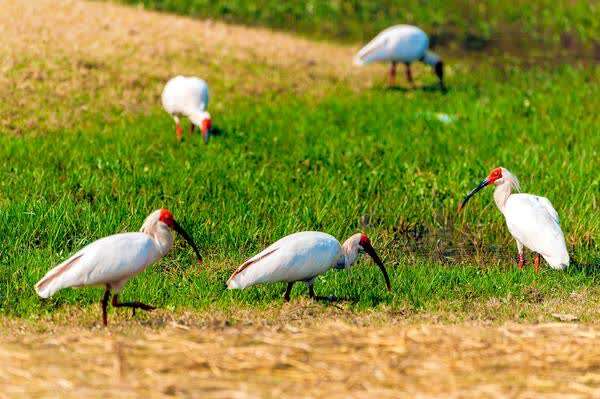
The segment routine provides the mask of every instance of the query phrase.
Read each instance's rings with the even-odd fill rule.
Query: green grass
[[[567,298],[570,293],[595,289],[600,253],[597,242],[600,236],[598,154],[600,146],[597,115],[600,100],[594,91],[599,69],[565,66],[551,70],[507,68],[500,70],[483,65],[469,71],[457,65],[449,80],[450,92],[444,95],[435,90],[387,90],[380,86],[357,94],[341,86],[319,97],[270,93],[249,100],[223,93],[212,93],[223,111],[213,112],[214,123],[222,133],[204,147],[199,136],[180,145],[175,142],[172,121],[157,106],[146,115],[121,119],[107,126],[103,114],[84,131],[73,129],[21,137],[0,136],[1,179],[0,189],[0,313],[25,317],[68,304],[91,304],[99,301],[100,290],[64,290],[48,301],[40,301],[31,287],[47,270],[93,239],[118,232],[138,230],[146,214],[159,207],[168,207],[196,239],[205,257],[205,270],[195,266],[191,250],[178,240],[171,254],[126,285],[123,296],[171,308],[264,307],[281,298],[282,284],[252,288],[241,292],[224,292],[224,280],[238,264],[277,238],[299,230],[324,230],[342,239],[364,228],[391,269],[394,291],[387,295],[377,270],[366,263],[347,273],[332,271],[317,281],[317,292],[350,298],[358,310],[377,307],[429,310],[443,305],[453,311],[467,311],[488,298],[510,298],[518,302],[533,303],[541,298]],[[515,246],[491,197],[491,188],[474,199],[460,216],[456,214],[457,201],[495,166],[506,166],[520,178],[524,191],[547,196],[559,211],[575,267],[566,272],[521,273],[514,270]],[[442,245],[464,254],[443,265],[433,254]],[[446,125],[435,118],[438,111],[454,116],[457,121]],[[426,83],[434,84],[435,78],[425,75]]]
[[[258,25],[307,34],[312,37],[335,39],[345,41],[367,40],[379,31],[391,25],[402,23],[416,24],[424,28],[441,41],[455,41],[468,45],[477,42],[485,42],[496,36],[511,36],[512,40],[521,41],[520,36],[528,36],[528,42],[532,40],[557,46],[565,36],[575,37],[580,42],[588,44],[598,40],[597,33],[600,29],[599,5],[590,1],[549,0],[505,2],[493,1],[478,3],[463,0],[443,1],[437,0],[433,1],[413,0],[400,2],[391,0],[376,1],[336,0],[283,1],[271,0],[120,0],[125,3],[140,4],[150,8],[201,17],[207,17],[252,25]]]

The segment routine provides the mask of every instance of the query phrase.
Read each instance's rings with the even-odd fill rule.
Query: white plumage
[[[569,256],[557,212],[547,198],[529,194],[513,194],[512,190],[519,190],[520,186],[516,177],[505,168],[500,167],[492,170],[486,179],[485,179],[465,197],[460,206],[459,211],[473,195],[488,185],[492,184],[496,186],[494,193],[494,200],[498,208],[504,216],[509,231],[517,243],[519,265],[520,269],[524,264],[523,246],[536,253],[534,264],[537,272],[539,265],[539,258],[537,254],[541,255],[553,269],[565,269],[569,264]]]
[[[359,51],[354,58],[355,65],[364,65],[376,62],[391,62],[390,75],[390,83],[393,84],[395,79],[397,62],[406,64],[406,72],[408,81],[413,85],[412,73],[410,68],[410,64],[416,61],[421,61],[433,67],[443,90],[443,64],[439,56],[428,50],[429,46],[429,39],[426,33],[418,27],[409,25],[396,25],[385,30],[380,33]]]
[[[35,286],[36,291],[41,298],[48,298],[62,288],[102,285],[110,285],[114,293],[118,293],[127,280],[142,271],[150,264],[162,257],[160,250],[152,237],[144,233],[124,233],[110,236],[100,239],[86,246],[71,257],[48,272]]]
[[[547,198],[528,194],[513,194],[508,197],[504,206],[501,210],[505,217],[508,229],[517,242],[529,249],[543,256],[547,263],[554,269],[565,269],[569,264],[569,258],[564,237],[556,211]],[[523,254],[522,249],[518,252]]]
[[[179,117],[187,117],[190,121],[190,134],[193,132],[194,126],[198,126],[202,133],[204,141],[208,142],[208,136],[211,126],[211,119],[210,115],[207,111],[209,100],[209,91],[207,83],[202,79],[195,77],[176,76],[168,81],[163,90],[161,97],[163,107],[173,118],[176,124],[176,133],[179,140],[182,138],[182,130]]]
[[[372,247],[366,235],[358,233],[349,238],[342,247],[337,239],[326,233],[309,231],[291,234],[277,241],[258,254],[244,262],[231,276],[228,280],[227,285],[229,289],[242,289],[256,284],[281,281],[289,283],[284,299],[289,300],[289,296],[293,282],[304,281],[309,287],[310,296],[314,298],[313,283],[315,277],[324,273],[332,267],[341,268],[346,268],[351,266],[358,256],[359,250],[364,250],[371,255],[384,274],[389,289],[389,279],[382,263]]]
[[[149,265],[166,255],[172,247],[173,241],[172,229],[181,234],[192,246],[201,262],[201,256],[192,239],[174,219],[170,211],[163,209],[159,209],[150,214],[145,220],[140,232],[123,233],[109,236],[91,243],[51,270],[35,285],[35,290],[41,298],[48,298],[62,288],[102,285],[106,287],[105,295],[102,302],[103,322],[107,324],[106,308],[111,290],[114,295],[112,303],[115,307],[123,306],[148,310],[155,308],[138,302],[128,303],[119,303],[118,294],[124,285],[130,278],[143,271]]]

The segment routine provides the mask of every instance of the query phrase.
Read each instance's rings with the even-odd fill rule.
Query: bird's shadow
[[[394,85],[396,86],[375,87],[374,89],[378,91],[380,90],[392,92],[399,92],[404,93],[415,92],[438,93],[445,95],[449,93],[449,87],[440,88],[439,84],[431,84],[429,85],[425,85],[414,87],[409,87]]]
[[[572,259],[571,263],[568,269],[569,272],[576,273],[582,273],[587,277],[600,280],[600,258],[594,258],[591,262],[585,263],[580,262],[576,259]]]
[[[212,126],[210,132],[211,136],[213,136],[217,137],[222,136],[225,134],[225,130],[221,128],[218,126]]]
[[[355,305],[362,301],[364,302],[364,298],[359,297],[354,295],[341,297],[331,296],[325,296],[319,295],[312,299],[316,302],[319,302],[328,305],[336,306],[338,304],[348,304]],[[376,306],[385,301],[383,297],[377,296],[374,297],[369,297],[371,307],[372,306]]]

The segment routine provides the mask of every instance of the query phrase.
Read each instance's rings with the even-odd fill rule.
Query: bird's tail
[[[80,259],[83,254],[76,254],[65,261],[47,272],[45,276],[41,280],[37,282],[34,288],[38,295],[43,298],[48,298],[63,287],[63,279],[60,278],[64,273]]]
[[[243,288],[237,279],[234,277],[235,278],[230,278],[227,282],[227,288],[230,289],[241,289]]]
[[[552,257],[544,257],[550,267],[556,270],[562,270],[566,269],[569,265],[570,261],[568,253],[565,252],[565,253],[560,256]]]
[[[353,60],[354,64],[360,66],[368,64],[377,60],[380,55],[380,52],[386,47],[386,42],[381,40],[377,37],[366,45],[354,56]]]

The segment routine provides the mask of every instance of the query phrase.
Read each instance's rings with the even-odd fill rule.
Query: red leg
[[[534,259],[534,267],[535,273],[539,273],[540,257],[541,256],[537,253],[536,252]]]
[[[518,254],[518,267],[521,271],[523,269],[524,263],[524,258],[523,254]]]
[[[396,72],[396,62],[392,61],[391,66],[389,72],[389,84],[390,86],[394,86],[395,82]]]
[[[179,142],[181,142],[183,133],[183,129],[181,128],[180,124],[177,124],[176,127],[176,135]]]

